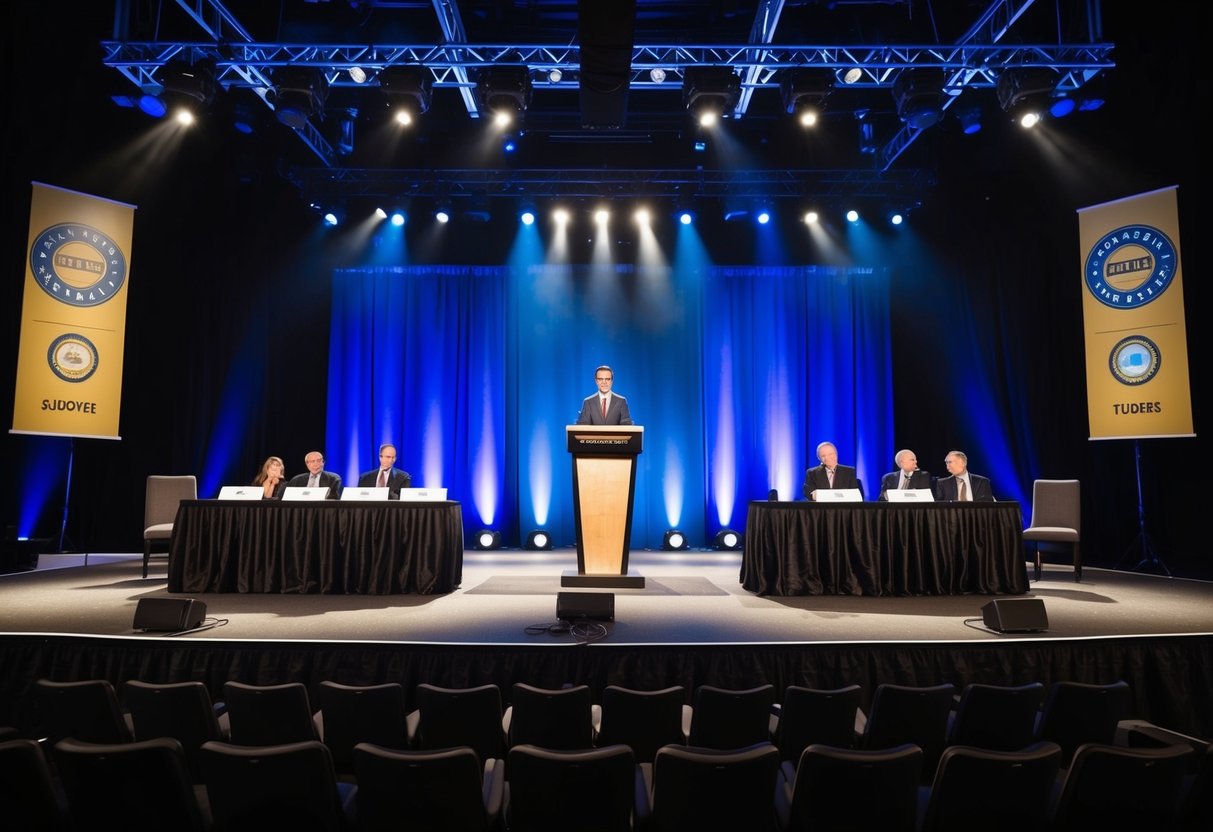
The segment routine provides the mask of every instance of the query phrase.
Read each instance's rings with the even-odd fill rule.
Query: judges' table
[[[1029,588],[1022,539],[1022,516],[1019,502],[871,503],[754,502],[749,507],[740,579],[743,588],[761,595],[812,595],[823,594],[872,595],[1022,594]]]
[[[463,541],[461,510],[459,502],[309,502],[183,500],[175,519],[170,553],[168,590],[172,592],[309,593],[356,594],[447,593],[461,585]]]

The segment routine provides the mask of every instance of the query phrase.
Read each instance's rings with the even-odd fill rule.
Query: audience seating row
[[[399,684],[357,686],[321,682],[314,713],[305,686],[226,683],[222,702],[214,704],[202,683],[124,683],[122,700],[106,680],[58,683],[41,679],[36,685],[45,735],[0,742],[0,795],[38,812],[69,826],[95,823],[115,807],[124,826],[181,824],[190,829],[222,829],[269,823],[321,828],[384,828],[410,818],[410,828],[534,829],[851,828],[931,829],[1072,827],[1082,823],[1150,817],[1150,828],[1209,828],[1210,744],[1128,718],[1129,689],[1126,683],[1001,686],[877,686],[866,714],[861,708],[859,686],[822,691],[791,685],[777,704],[770,684],[742,691],[700,685],[689,700],[681,686],[651,692],[609,686],[595,705],[584,684],[550,690],[516,683],[506,706],[496,685],[457,689],[419,684],[411,713]],[[47,828],[40,822],[10,828]]]

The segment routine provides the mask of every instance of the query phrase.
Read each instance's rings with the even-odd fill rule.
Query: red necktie
[[[602,411],[602,416],[605,418],[607,414],[607,401],[605,397],[601,397]]]

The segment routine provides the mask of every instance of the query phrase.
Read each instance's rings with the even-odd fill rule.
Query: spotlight
[[[803,220],[808,225],[813,225],[817,223],[819,219],[818,212],[811,210],[805,213]]]
[[[857,222],[859,219],[859,214],[855,209],[847,210],[846,217],[847,221],[853,223]]]
[[[897,211],[894,211],[889,214],[889,221],[892,226],[900,226],[904,221],[904,217],[902,213]]]
[[[667,77],[667,74],[665,70],[661,68],[654,68],[649,71],[650,79],[653,83],[658,84],[664,83]]]
[[[550,83],[555,84],[559,83],[562,79],[563,75],[561,70],[558,68],[552,68],[548,73],[548,79]]]
[[[378,219],[382,220],[387,218],[388,216],[385,210],[381,207],[377,207],[375,210],[375,215]]]
[[[451,209],[449,204],[444,202],[439,204],[435,209],[434,218],[439,224],[445,224],[449,222],[451,218]]]
[[[408,126],[429,109],[432,97],[432,77],[425,67],[418,65],[389,66],[379,73],[379,84],[382,92],[397,124]]]
[[[404,225],[406,221],[406,214],[401,211],[396,211],[390,215],[390,220],[391,224],[396,227],[400,227]]]
[[[742,548],[742,537],[740,533],[728,528],[723,528],[717,534],[715,538],[715,548],[719,550],[738,550]]]
[[[833,89],[833,74],[828,71],[800,68],[785,70],[781,75],[780,90],[785,110],[788,114],[795,115],[798,122],[805,127],[815,126],[825,108],[827,99]]]
[[[683,93],[684,105],[701,126],[710,126],[718,118],[725,116],[736,107],[740,99],[741,87],[740,78],[731,67],[690,67],[685,70],[683,84]]]
[[[634,212],[633,217],[634,221],[639,225],[644,226],[648,226],[651,218],[650,213],[647,208],[639,208]]]
[[[862,79],[863,71],[861,67],[856,66],[847,69],[843,76],[843,80],[845,84],[850,85],[857,83]]]
[[[1049,115],[1054,118],[1062,118],[1067,116],[1074,112],[1077,108],[1078,104],[1074,99],[1064,95],[1053,98],[1048,108]]]
[[[138,100],[138,106],[141,111],[154,118],[161,118],[167,113],[167,106],[164,100],[157,95],[149,93],[143,93]]]
[[[681,531],[674,529],[670,529],[664,535],[661,549],[671,551],[689,549],[689,543],[684,535]]]
[[[330,208],[323,213],[323,221],[326,227],[335,227],[340,225],[345,221],[346,213],[344,207],[338,206]]]
[[[595,211],[594,218],[599,225],[604,224],[608,222],[610,218],[610,211],[606,209],[599,209]]]
[[[1057,72],[1049,67],[1012,67],[1001,74],[995,86],[1000,106],[1014,120],[1026,128],[1034,126],[1041,118],[1042,113],[1046,112],[1057,81]]]
[[[165,64],[157,76],[162,88],[159,96],[144,96],[140,98],[139,105],[141,110],[156,117],[163,116],[169,108],[176,107],[180,110],[188,110],[195,118],[212,103],[216,90],[213,64],[201,61],[192,65],[183,60],[174,60]]]
[[[367,73],[361,66],[353,66],[348,69],[348,75],[353,82],[357,84],[363,84],[367,79]]]
[[[957,108],[956,116],[961,125],[962,132],[966,135],[972,135],[978,133],[982,129],[981,114],[981,109],[977,107]]]
[[[529,532],[527,536],[524,548],[528,550],[551,550],[555,547],[549,534],[540,528]]]
[[[517,144],[516,139],[512,136],[507,136],[503,142],[503,151],[506,153],[513,153],[517,148]]]
[[[481,529],[475,535],[473,548],[479,550],[490,550],[502,548],[502,539],[500,533],[496,531],[488,529]]]
[[[707,142],[704,140],[696,140],[693,144],[693,148],[695,152],[702,152],[706,151],[707,146]]]
[[[494,66],[483,71],[478,78],[475,90],[475,94],[482,109],[493,117],[496,124],[500,127],[508,126],[521,117],[529,105],[532,91],[528,68],[524,66]]]
[[[278,120],[285,125],[297,130],[302,128],[311,117],[321,112],[328,93],[328,84],[323,74],[317,69],[309,67],[285,66],[277,69],[274,73],[275,86],[273,103]]]
[[[765,225],[769,223],[771,218],[771,214],[769,209],[763,208],[758,211],[756,217],[757,222],[761,225]]]
[[[678,211],[677,217],[678,221],[681,225],[691,225],[694,221],[694,215],[692,211],[685,209]]]
[[[943,88],[945,81],[942,71],[931,68],[920,68],[904,69],[894,81],[892,90],[899,118],[912,128],[921,130],[928,128],[939,122],[943,114]]]
[[[569,212],[563,208],[556,208],[552,214],[552,219],[558,224],[563,225],[567,224],[570,218]]]
[[[533,209],[524,209],[520,214],[520,220],[524,226],[530,226],[534,224],[536,217],[535,213]]]

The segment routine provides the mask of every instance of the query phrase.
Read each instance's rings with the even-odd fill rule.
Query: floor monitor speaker
[[[614,621],[615,597],[613,593],[590,592],[559,592],[557,598],[557,618],[562,621],[589,620]]]
[[[206,615],[206,607],[204,603],[195,599],[159,598],[143,598],[138,601],[134,617],[133,628],[137,630],[150,630],[181,631],[188,630],[199,627]]]
[[[986,627],[997,632],[1040,632],[1048,629],[1048,620],[1043,600],[1036,598],[1026,599],[993,599],[982,608],[983,620]]]

